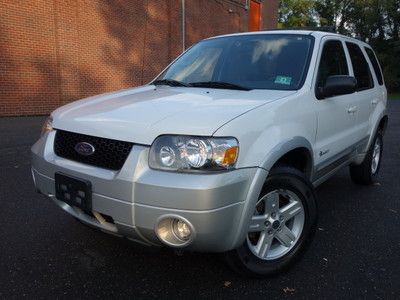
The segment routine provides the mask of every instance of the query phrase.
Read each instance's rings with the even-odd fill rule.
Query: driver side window
[[[338,75],[349,75],[348,67],[346,58],[342,43],[341,41],[337,40],[330,40],[324,44],[319,66],[318,72],[317,83],[317,88],[321,88],[325,86],[326,81],[329,76]]]

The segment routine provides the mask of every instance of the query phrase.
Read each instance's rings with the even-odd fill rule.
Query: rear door
[[[336,162],[340,161],[340,159],[348,155],[347,151],[351,152],[350,148],[356,141],[356,132],[355,128],[356,120],[356,113],[355,115],[356,106],[354,94],[329,97],[319,100],[315,98],[315,104],[318,121],[318,127],[317,131],[314,157],[318,176],[327,171],[330,166],[334,167]],[[315,89],[323,87],[328,77],[334,75],[350,75],[349,61],[344,50],[343,42],[340,38],[328,37],[322,41],[317,76],[315,82]]]
[[[351,61],[352,69],[354,76],[357,80],[357,92],[352,96],[355,97],[357,110],[355,114],[356,116],[356,124],[355,128],[357,141],[361,142],[363,141],[368,142],[369,127],[370,121],[370,117],[372,110],[372,106],[377,103],[379,96],[376,88],[374,88],[375,84],[372,75],[370,67],[363,50],[357,43],[346,41],[346,45]]]
[[[387,95],[387,91],[385,86],[384,83],[382,71],[378,61],[374,52],[371,48],[367,47],[363,47],[369,59],[370,65],[370,69],[373,70],[374,79],[376,88],[375,93],[376,97],[371,101],[370,109],[371,107],[370,114],[370,118],[372,118],[372,115],[377,114],[378,106],[379,102],[380,102],[384,103],[386,99]]]

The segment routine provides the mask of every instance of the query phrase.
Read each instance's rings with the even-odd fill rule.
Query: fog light
[[[194,228],[192,224],[187,220],[179,216],[173,215],[165,215],[160,217],[155,228],[155,232],[160,240],[165,244],[169,246],[176,247],[186,247],[194,241],[196,233]]]
[[[185,241],[188,240],[191,234],[191,230],[188,224],[182,220],[178,219],[175,219],[173,225],[173,230],[175,235],[180,239]]]

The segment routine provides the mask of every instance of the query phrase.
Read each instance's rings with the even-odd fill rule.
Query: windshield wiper
[[[195,82],[189,83],[190,86],[195,87],[207,87],[212,88],[229,89],[242,90],[247,91],[251,90],[251,88],[245,87],[237,84],[219,81],[206,81],[204,82]]]
[[[161,85],[176,86],[180,86],[187,87],[191,85],[183,82],[171,79],[162,79],[160,80],[156,80],[152,82],[152,84],[157,85]]]

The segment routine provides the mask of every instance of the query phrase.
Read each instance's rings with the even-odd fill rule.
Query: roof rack
[[[269,29],[266,31],[277,30],[296,30],[313,31],[320,31],[324,32],[337,33],[337,31],[336,26],[318,26],[316,27],[289,27],[285,28]]]

